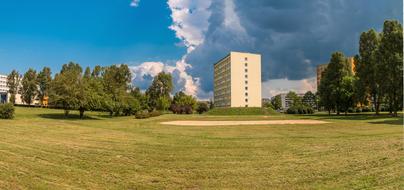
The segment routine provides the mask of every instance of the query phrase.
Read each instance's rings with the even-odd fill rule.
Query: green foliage
[[[157,108],[158,101],[160,97],[169,97],[173,89],[173,85],[172,78],[171,74],[163,72],[162,72],[155,76],[151,85],[148,89],[147,88],[146,94],[149,98],[149,106],[152,108]]]
[[[41,105],[42,104],[45,97],[49,96],[49,92],[50,86],[52,80],[51,75],[51,71],[49,67],[44,67],[42,71],[38,73],[37,79],[38,89],[38,96],[40,100]]]
[[[15,97],[18,92],[19,88],[20,80],[21,82],[21,77],[19,73],[15,70],[11,70],[13,71],[7,76],[7,87],[9,88],[9,92],[11,96],[10,97],[10,102],[14,104],[15,104]]]
[[[102,78],[102,82],[105,95],[104,96],[104,107],[106,111],[110,112],[110,115],[118,116],[122,114],[124,110],[128,108],[127,102],[131,101],[127,99],[131,97],[127,92],[129,89],[129,85],[127,84],[131,82],[131,73],[127,65],[121,65],[119,66],[113,65],[103,69]],[[97,72],[101,71],[94,71],[92,75],[97,76]]]
[[[362,104],[366,104],[368,96],[372,97],[372,101],[376,109],[377,115],[379,111],[380,103],[382,98],[382,94],[380,86],[384,73],[379,71],[380,63],[378,60],[378,54],[380,43],[380,35],[373,29],[362,33],[360,37],[359,46],[359,56],[355,56],[355,61],[356,65],[355,69],[358,82],[355,83],[356,98],[357,102]]]
[[[135,116],[136,119],[144,119],[152,117],[157,117],[161,115],[162,115],[160,111],[156,111],[156,110],[150,112],[147,110],[144,110],[137,112]]]
[[[346,93],[347,89],[344,89],[344,85],[343,83],[344,77],[349,77],[353,75],[350,67],[347,67],[348,63],[343,53],[339,52],[334,52],[331,57],[330,62],[327,68],[324,72],[324,74],[320,82],[320,85],[318,91],[320,98],[321,105],[325,107],[329,112],[329,114],[331,110],[336,110],[338,115],[341,111],[345,111],[347,109],[344,104],[347,98],[342,96]]]
[[[180,91],[181,92],[178,92],[174,95],[172,103],[170,107],[170,110],[177,114],[181,114],[185,113],[188,114],[192,114],[193,112],[197,107],[197,99],[190,95],[186,95],[184,92]]]
[[[314,108],[318,107],[316,105],[316,95],[314,94],[310,91],[309,91],[305,93],[302,99],[302,101],[303,105],[309,107]]]
[[[170,106],[171,102],[170,98],[165,96],[162,96],[158,98],[157,101],[156,109],[162,111],[167,111]]]
[[[24,102],[29,105],[31,105],[33,101],[33,100],[37,94],[38,87],[37,86],[37,76],[36,71],[30,68],[24,75],[24,76],[21,82],[22,83],[21,90],[21,97],[23,101]]]
[[[281,95],[276,95],[275,97],[271,98],[271,103],[273,107],[273,109],[278,110],[282,108],[282,104]]]
[[[15,109],[12,103],[8,103],[6,104],[0,104],[0,119],[13,119],[14,117]]]
[[[291,101],[292,105],[290,106],[298,106],[302,105],[302,100],[295,92],[291,91],[286,95],[286,98],[290,99],[292,102]]]
[[[200,114],[204,113],[208,111],[209,111],[209,107],[207,103],[205,102],[199,102],[197,103],[197,107],[196,111]]]
[[[380,85],[382,90],[381,91],[385,93],[386,98],[391,109],[395,116],[397,116],[397,111],[402,109],[403,99],[403,30],[402,26],[399,21],[392,21],[388,20],[384,22],[384,25],[378,53],[380,65],[378,69],[383,75]]]
[[[239,108],[216,108],[212,109],[207,112],[208,115],[273,115],[278,114],[278,113],[270,108],[263,108],[245,107],[241,107]]]
[[[63,65],[61,72],[55,75],[55,79],[51,82],[50,98],[50,102],[54,107],[63,108],[66,112],[65,111],[66,117],[69,110],[73,110],[78,109],[78,106],[83,94],[82,89],[82,76],[81,78],[82,69],[80,65],[72,62],[68,64]]]
[[[298,106],[293,106],[288,108],[286,111],[287,114],[312,114],[314,113],[314,109],[312,107],[303,105],[296,105]]]
[[[354,82],[355,78],[351,76],[345,76],[343,79],[341,86],[340,106],[340,110],[346,113],[351,108],[355,106],[354,91]]]

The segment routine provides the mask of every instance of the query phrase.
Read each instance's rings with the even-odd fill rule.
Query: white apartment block
[[[7,86],[7,76],[5,75],[1,75],[0,73],[0,103],[3,103],[8,102],[8,92],[9,88]]]
[[[261,93],[261,55],[257,54],[236,52],[230,52],[230,54],[217,62],[214,66],[214,101],[215,107],[262,107],[261,100],[262,102]]]
[[[281,96],[282,109],[285,110],[286,110],[293,105],[293,100],[289,98],[287,98],[287,93],[283,93],[279,95]],[[298,93],[297,95],[298,97],[303,98],[304,94],[302,93]]]
[[[9,88],[7,86],[7,75],[1,75],[0,73],[0,103],[8,103],[11,96],[9,92]],[[20,90],[19,90],[15,98],[15,104],[20,105],[28,105],[22,100],[21,95]],[[36,96],[35,99],[33,101],[32,105],[39,105],[40,102],[38,98]],[[21,84],[20,82],[19,88],[21,88]]]

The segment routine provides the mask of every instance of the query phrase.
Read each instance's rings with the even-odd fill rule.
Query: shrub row
[[[286,112],[288,114],[312,114],[314,113],[314,109],[312,107],[304,106],[293,106],[289,108],[288,108]]]
[[[15,109],[13,105],[14,104],[7,103],[9,104],[0,104],[0,119],[10,119],[14,118]]]
[[[156,117],[161,115],[163,114],[159,111],[153,111],[149,112],[148,110],[142,110],[144,111],[140,111],[135,114],[135,118],[138,119],[144,119],[152,117]]]

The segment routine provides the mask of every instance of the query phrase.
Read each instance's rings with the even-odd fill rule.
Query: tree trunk
[[[80,119],[83,119],[84,115],[84,111],[86,111],[82,108],[79,108]]]
[[[373,96],[373,101],[375,102],[373,102],[375,109],[376,115],[379,115],[380,110],[380,106],[379,102],[378,98],[379,99],[375,93]]]
[[[64,116],[67,117],[69,113],[69,110],[64,110]]]

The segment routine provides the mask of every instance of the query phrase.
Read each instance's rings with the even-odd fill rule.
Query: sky
[[[73,0],[65,1],[43,0],[24,0],[14,1],[0,0],[0,73],[7,74],[14,68],[22,73],[29,68],[40,69],[45,66],[51,67],[53,73],[59,72],[62,65],[71,61],[79,63],[84,67],[97,65],[128,64],[132,71],[134,85],[146,89],[153,77],[162,71],[172,73],[176,91],[181,90],[206,100],[212,96],[213,84],[213,64],[231,51],[243,51],[262,54],[262,67],[263,97],[270,97],[282,92],[293,90],[299,92],[316,91],[315,65],[327,63],[331,54],[339,50],[349,57],[357,54],[360,33],[373,28],[381,32],[384,19],[396,19],[402,23],[403,5],[402,0],[281,0],[121,0]]]

